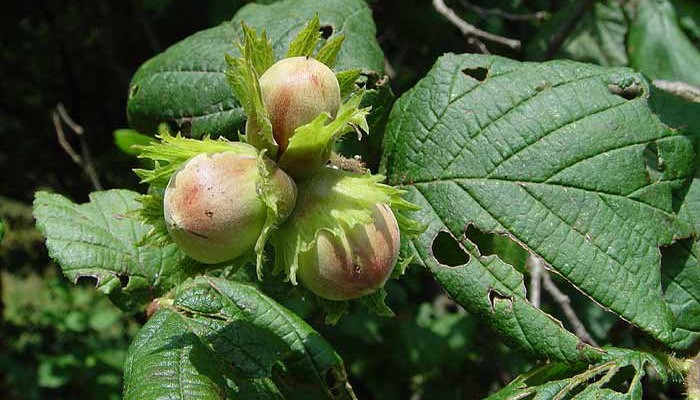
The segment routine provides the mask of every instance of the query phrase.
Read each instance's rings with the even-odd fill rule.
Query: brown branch
[[[464,7],[474,12],[483,18],[491,16],[497,16],[509,20],[518,21],[539,20],[543,20],[548,18],[550,14],[545,11],[539,11],[534,13],[522,14],[516,14],[503,11],[497,8],[489,9],[476,5],[472,4],[468,1],[462,0],[461,3]]]
[[[653,85],[665,91],[682,98],[685,100],[693,102],[700,102],[700,87],[695,86],[684,82],[675,81],[659,80],[654,80]]]
[[[575,334],[583,341],[597,347],[598,345],[588,332],[583,324],[571,306],[570,299],[567,295],[560,291],[546,271],[543,271],[542,278],[543,287],[552,297],[560,307],[571,324]]]
[[[102,190],[103,188],[98,175],[94,166],[84,133],[84,129],[70,117],[62,103],[58,103],[55,110],[52,111],[52,120],[56,133],[59,144],[62,148],[71,158],[76,165],[80,166],[89,178],[95,190]],[[61,122],[66,124],[79,138],[81,146],[81,155],[78,154],[68,141]]]
[[[700,400],[700,353],[693,358],[694,359],[689,360],[689,368],[687,373],[685,377],[685,381],[687,396],[687,400]]]
[[[529,293],[530,297],[529,300],[535,307],[540,308],[541,302],[541,290],[542,276],[544,272],[544,268],[541,259],[531,254],[528,258],[527,262],[528,268],[530,272],[530,288]]]
[[[442,15],[447,19],[461,31],[464,36],[473,36],[496,43],[504,45],[516,50],[521,49],[521,41],[493,34],[482,30],[468,23],[461,18],[450,8],[445,4],[444,0],[433,0],[433,5],[436,11]]]
[[[67,112],[65,108],[62,103],[57,103],[56,109],[59,115],[66,125],[78,135],[82,135],[84,132],[83,128],[73,120]]]
[[[57,136],[59,144],[63,149],[71,158],[73,162],[82,167],[82,159],[72,147],[66,138],[65,133],[63,129],[61,124],[61,120],[57,111],[52,111],[52,119]]]

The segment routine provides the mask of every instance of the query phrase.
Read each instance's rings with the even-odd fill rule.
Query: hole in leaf
[[[659,157],[657,144],[654,142],[650,142],[646,147],[644,153],[644,159],[647,167],[655,172],[660,172],[662,163],[660,162]]]
[[[622,393],[626,393],[629,388],[629,381],[634,377],[636,370],[632,365],[627,365],[618,370],[610,379],[601,386],[601,388],[605,388],[616,391]],[[603,377],[605,376],[600,376],[599,379],[607,379]]]
[[[431,249],[434,259],[442,265],[449,267],[459,267],[465,265],[469,262],[470,258],[469,254],[464,249],[461,243],[458,242],[450,232],[442,231],[437,234],[432,243]]]
[[[318,31],[321,32],[321,37],[325,39],[328,39],[333,33],[333,27],[329,25],[322,25],[319,29],[318,27]]]
[[[627,100],[632,100],[638,97],[643,93],[643,89],[641,85],[636,82],[627,84],[615,83],[608,84],[608,90],[613,94],[621,97]]]
[[[99,283],[99,278],[96,276],[79,276],[76,281],[76,284],[84,284],[88,286],[96,287]]]
[[[178,126],[178,130],[182,135],[186,136],[190,136],[191,134],[192,122],[192,118],[188,117],[184,117],[177,120],[176,121],[176,122]]]
[[[335,398],[340,397],[341,393],[340,387],[343,381],[342,377],[338,371],[334,368],[329,368],[325,374],[325,381],[326,385],[331,393],[332,397]]]
[[[129,96],[128,94],[129,99],[132,99],[136,95],[139,90],[139,85],[134,85],[130,87],[129,92]]]
[[[691,238],[679,240],[671,245],[661,247],[661,283],[663,292],[665,293],[671,285],[677,285],[676,281],[676,277],[684,271],[688,261],[692,256],[692,251],[694,244]]]
[[[486,68],[481,67],[478,67],[474,68],[466,68],[462,70],[462,73],[472,78],[478,80],[476,81],[482,82],[487,78],[489,70]]]
[[[321,33],[321,37],[324,39],[328,39],[333,33],[333,27],[329,25],[324,25],[319,28],[319,32]]]
[[[485,232],[472,224],[467,227],[464,233],[465,238],[475,244],[478,248],[481,255],[486,256],[495,255],[503,261],[513,266],[522,271],[525,269],[525,264],[529,254],[523,247],[508,236]]]
[[[506,308],[510,310],[512,309],[512,305],[513,301],[511,297],[501,293],[495,289],[490,289],[488,293],[489,302],[493,311],[497,308],[501,302],[505,302]]]
[[[663,176],[664,164],[663,159],[659,155],[658,147],[656,142],[650,142],[645,148],[643,155],[650,183],[651,182],[656,182],[661,180]]]
[[[130,277],[128,275],[121,273],[117,274],[117,278],[118,277],[122,288],[124,288],[128,285]]]

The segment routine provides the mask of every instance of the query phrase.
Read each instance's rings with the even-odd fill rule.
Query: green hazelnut
[[[326,112],[334,118],[341,103],[340,89],[338,81],[332,70],[322,63],[310,57],[291,57],[279,61],[266,70],[259,79],[264,104],[269,114],[274,138],[279,148],[279,154],[283,153],[287,147],[290,139],[294,135],[295,129],[310,122],[320,114]],[[246,132],[254,135],[257,128],[249,121],[246,126]]]
[[[372,211],[371,218],[373,222],[363,225],[359,224],[345,231],[345,239],[324,230],[319,231],[315,246],[300,255],[297,275],[306,288],[321,297],[331,300],[347,300],[367,295],[382,287],[390,276],[398,258],[400,243],[399,227],[396,219],[388,204],[378,204]]]
[[[267,208],[259,192],[259,182],[261,178],[257,158],[253,156],[231,152],[223,152],[214,154],[200,154],[190,159],[172,176],[164,193],[164,211],[168,232],[175,243],[190,257],[200,262],[210,264],[231,260],[241,256],[253,249],[264,227],[267,216]],[[292,179],[270,161],[265,160],[271,173],[267,178],[278,195],[277,209],[281,220],[287,217],[293,208],[296,197],[296,186]]]

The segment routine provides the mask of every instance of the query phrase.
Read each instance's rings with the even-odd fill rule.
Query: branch
[[[695,102],[700,102],[700,87],[695,86],[684,82],[675,81],[659,80],[654,80],[653,85],[665,91],[682,98],[688,101]]]
[[[90,179],[95,190],[102,190],[103,188],[93,163],[87,143],[83,134],[85,130],[70,117],[62,103],[58,103],[55,110],[52,111],[52,121],[55,129],[59,144],[66,153],[70,156],[74,163],[81,167]],[[65,133],[63,129],[62,122],[66,124],[80,139],[82,156],[77,153],[67,140]]]
[[[83,128],[78,124],[70,117],[62,103],[57,103],[56,109],[59,115],[64,122],[78,135],[82,135],[84,132]]]
[[[686,391],[688,400],[700,400],[700,353],[691,360],[688,360],[690,364],[689,369],[685,377]]]
[[[530,298],[529,300],[535,307],[540,308],[541,302],[541,289],[542,277],[544,270],[542,260],[535,256],[531,254],[528,257],[527,263],[530,271],[530,292],[529,290]]]
[[[570,299],[567,295],[560,291],[546,271],[543,271],[542,277],[543,281],[543,287],[552,297],[558,304],[571,324],[575,334],[583,341],[595,346],[599,346],[586,329],[571,306]]]
[[[445,4],[444,0],[433,0],[433,5],[437,12],[444,16],[446,18],[461,31],[464,36],[474,36],[493,42],[505,45],[513,49],[518,50],[521,48],[521,42],[518,40],[508,38],[490,33],[482,30],[468,23],[462,19],[450,8]]]
[[[516,21],[543,20],[548,18],[550,14],[545,11],[539,11],[534,13],[522,14],[516,14],[503,11],[497,8],[489,9],[472,4],[470,2],[462,0],[461,3],[464,7],[478,14],[480,17],[485,18],[493,15],[506,19]]]
[[[59,144],[63,149],[71,158],[76,164],[82,167],[82,159],[72,147],[67,140],[61,124],[61,120],[57,111],[52,111],[52,119],[57,136]]]

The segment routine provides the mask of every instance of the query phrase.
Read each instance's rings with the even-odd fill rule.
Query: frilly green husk
[[[357,173],[339,170],[332,167],[325,167],[312,177],[299,183],[296,207],[288,219],[273,235],[270,241],[275,250],[275,273],[284,272],[293,284],[297,284],[296,274],[299,268],[300,255],[313,248],[320,233],[325,231],[343,239],[356,224],[367,224],[371,222],[372,211],[376,204],[389,204],[397,219],[402,236],[418,235],[424,228],[417,222],[410,219],[406,212],[418,210],[419,207],[408,202],[402,198],[404,191],[381,183],[385,176]],[[319,299],[319,303],[325,308],[328,314],[327,321],[333,323],[344,313],[347,307],[347,302],[334,302]],[[381,291],[363,302],[383,315],[390,315],[391,311],[383,304],[384,293]],[[404,269],[408,260],[400,260],[396,268]]]
[[[228,65],[226,73],[228,83],[237,99],[243,108],[248,119],[247,128],[252,131],[240,135],[241,139],[259,149],[267,151],[267,156],[279,163],[284,170],[296,179],[306,178],[314,173],[316,169],[325,165],[329,158],[334,144],[343,135],[354,130],[369,132],[366,119],[371,107],[360,107],[364,91],[354,84],[361,74],[359,70],[340,71],[336,74],[341,90],[341,96],[347,100],[340,108],[334,118],[327,114],[322,114],[309,123],[297,128],[285,152],[280,155],[280,149],[274,138],[269,114],[265,107],[259,81],[260,76],[275,62],[272,45],[264,30],[259,36],[255,30],[242,23],[241,38],[236,45],[240,54],[237,58],[226,53],[225,58]],[[343,35],[334,36],[318,48],[321,37],[319,16],[317,15],[309,21],[290,44],[286,57],[312,56],[332,69],[344,39]]]
[[[418,210],[418,207],[408,202],[401,197],[404,191],[382,183],[385,177],[381,175],[361,174],[339,170],[332,167],[325,167],[318,171],[316,175],[298,184],[298,195],[295,209],[285,223],[281,225],[270,240],[276,251],[275,272],[286,272],[289,280],[296,285],[296,273],[299,267],[299,255],[313,248],[321,231],[326,231],[342,239],[346,237],[346,232],[358,224],[367,224],[372,222],[371,215],[374,206],[378,204],[389,204],[397,218],[401,232],[405,235],[420,232],[420,225],[406,217],[399,218],[402,212]]]
[[[278,206],[282,200],[276,186],[271,182],[274,165],[265,155],[265,151],[259,151],[249,144],[229,141],[223,138],[213,139],[206,137],[200,140],[183,137],[179,135],[173,136],[164,128],[156,137],[161,140],[141,148],[140,158],[146,158],[154,161],[154,169],[135,169],[136,174],[141,178],[141,182],[150,184],[154,190],[138,199],[142,206],[136,216],[145,223],[153,227],[149,233],[143,239],[141,243],[162,244],[171,242],[164,219],[162,190],[167,186],[171,176],[181,168],[191,158],[203,153],[210,154],[229,152],[256,157],[258,170],[258,179],[256,183],[256,190],[266,207],[266,218],[263,228],[254,248],[250,253],[241,257],[255,262],[258,275],[261,279],[264,259],[264,250],[266,242],[274,229],[283,219]]]

